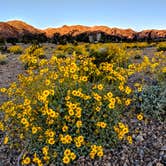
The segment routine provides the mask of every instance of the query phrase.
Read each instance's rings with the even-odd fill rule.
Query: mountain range
[[[13,21],[1,22],[0,23],[0,39],[14,39],[18,40],[27,38],[29,37],[30,39],[42,37],[42,39],[50,40],[52,39],[56,41],[60,40],[64,41],[68,41],[73,40],[86,42],[91,41],[110,41],[144,41],[155,40],[159,41],[162,40],[166,40],[166,30],[154,30],[156,29],[149,30],[145,30],[138,32],[131,29],[109,28],[111,27],[103,26],[98,26],[88,27],[90,26],[77,25],[69,26],[65,25],[61,27],[55,28],[39,29],[24,22],[19,20],[11,20]]]

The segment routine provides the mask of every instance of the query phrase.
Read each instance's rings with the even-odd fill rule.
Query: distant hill
[[[20,37],[18,35],[18,32],[15,28],[8,24],[4,22],[0,22],[0,37],[4,38],[8,38],[12,37],[16,38]]]
[[[77,25],[69,26],[65,25],[61,27],[57,28],[48,28],[43,30],[39,29],[36,28],[22,21],[17,20],[13,20],[13,21],[4,22],[0,22],[0,39],[10,40],[14,40],[24,42],[24,41],[29,42],[32,40],[39,40],[39,42],[52,41],[50,42],[61,43],[72,42],[76,41],[81,42],[106,42],[135,41],[159,41],[166,40],[166,30],[144,30],[140,32],[137,32],[131,29],[109,28],[111,27],[103,26],[98,26],[88,27],[90,26]]]
[[[18,33],[21,37],[22,36],[28,34],[37,34],[42,33],[42,30],[40,30],[22,21],[14,20],[12,21],[5,22],[8,24],[14,28],[15,28],[15,29]]]

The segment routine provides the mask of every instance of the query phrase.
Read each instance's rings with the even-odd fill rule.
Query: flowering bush
[[[138,72],[146,71],[149,69],[155,69],[151,72],[155,72],[159,67],[159,65],[155,65],[157,58],[153,61],[146,56],[141,64],[130,64],[125,67],[122,65],[117,65],[118,60],[113,58],[111,61],[101,61],[96,65],[96,58],[89,55],[88,46],[77,46],[71,55],[69,51],[64,58],[54,55],[49,59],[41,59],[41,56],[45,54],[42,48],[30,46],[20,58],[23,63],[28,65],[26,73],[19,75],[17,83],[13,82],[9,88],[1,88],[0,92],[8,95],[9,100],[3,103],[0,108],[4,119],[0,123],[0,129],[6,133],[4,140],[4,144],[9,144],[11,148],[17,148],[21,149],[23,154],[21,160],[22,165],[27,165],[32,164],[41,166],[45,164],[50,165],[51,163],[59,165],[72,163],[81,156],[88,156],[92,159],[103,156],[105,149],[114,145],[119,140],[125,140],[132,144],[132,137],[129,131],[128,125],[121,122],[121,118],[123,118],[123,111],[131,104],[133,91],[128,84],[128,77]],[[137,83],[136,86],[140,93],[142,90],[142,85]],[[139,114],[137,119],[142,121],[143,115]],[[116,57],[121,59],[121,53],[120,54]],[[83,52],[86,54],[81,54]]]
[[[116,44],[103,44],[102,47],[98,44],[96,45],[94,44],[89,46],[89,52],[90,56],[95,57],[95,63],[98,64],[103,63],[101,62],[106,62],[113,63],[119,66],[123,66],[124,67],[128,65],[128,61],[130,56],[129,55],[126,51],[126,50]]]
[[[101,64],[99,68],[93,63],[94,59],[83,55],[77,56],[74,54],[70,57],[64,59],[54,56],[49,60],[42,59],[38,61],[38,67],[36,70],[28,69],[26,75],[19,75],[18,83],[14,83],[7,89],[1,89],[1,92],[7,93],[11,100],[4,103],[0,108],[4,113],[4,129],[6,132],[5,144],[7,142],[13,146],[15,145],[14,141],[16,136],[18,142],[23,142],[19,145],[26,148],[22,161],[23,166],[31,162],[40,165],[43,163],[63,162],[65,164],[71,162],[80,156],[89,154],[91,158],[99,157],[103,156],[104,148],[111,146],[116,143],[117,139],[126,139],[129,132],[127,125],[119,123],[119,115],[123,109],[124,105],[128,106],[132,100],[128,96],[132,91],[129,87],[125,85],[127,79],[122,75],[123,72],[115,68],[112,64],[106,63]],[[31,57],[31,54],[28,55],[21,60],[25,61]],[[111,84],[108,83],[111,79]]]
[[[21,54],[23,51],[22,47],[17,45],[13,46],[12,46],[8,48],[9,52],[16,54]]]
[[[20,56],[21,63],[22,62],[25,66],[25,68],[30,68],[28,67],[34,68],[38,67],[38,62],[39,64],[40,59],[44,59],[45,57],[44,53],[44,49],[43,48],[36,45],[33,45],[29,47],[25,50],[25,53]]]
[[[148,47],[157,45],[154,43],[148,44],[150,43],[144,42],[135,42],[133,43],[123,43],[123,46],[127,48],[135,48],[139,49]]]
[[[157,47],[157,51],[166,51],[166,42],[162,42],[158,44]]]

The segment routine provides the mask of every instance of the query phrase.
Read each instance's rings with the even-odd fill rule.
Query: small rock
[[[153,166],[153,164],[154,163],[150,162],[146,165],[149,166]]]
[[[141,158],[142,160],[144,155],[144,150],[142,149],[139,150],[139,154]]]
[[[166,154],[162,156],[161,163],[165,165],[166,165]]]
[[[128,166],[125,162],[123,165],[124,166]]]
[[[138,160],[135,160],[134,162],[134,166],[140,166],[140,165]]]
[[[136,123],[139,122],[135,119],[132,119],[131,122],[132,123]]]
[[[163,146],[163,148],[162,146],[160,150],[162,151],[166,151],[166,145]]]
[[[56,165],[51,163],[50,166],[54,166]]]
[[[161,151],[159,154],[160,158],[162,158],[164,154],[164,151]]]
[[[109,162],[105,164],[107,165],[105,166],[111,166],[111,163]]]
[[[161,163],[156,163],[156,166],[165,166]]]
[[[144,139],[142,135],[138,135],[136,138],[137,143],[138,142],[142,142]]]

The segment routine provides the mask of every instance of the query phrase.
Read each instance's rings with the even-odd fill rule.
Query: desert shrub
[[[65,45],[58,45],[55,50],[54,52],[54,56],[55,55],[59,58],[65,58],[74,52],[74,46],[71,44],[67,44]]]
[[[143,50],[135,49],[130,49],[128,50],[127,51],[128,55],[130,55],[130,58],[135,59],[142,59],[143,52],[141,51]]]
[[[117,64],[117,66],[123,66],[123,67],[128,65],[129,56],[126,51],[126,50],[119,46],[115,44],[106,44],[101,46],[100,44],[96,45],[91,45],[89,49],[89,54],[91,57],[95,57],[95,63],[98,65],[103,62],[109,62]]]
[[[98,65],[103,62],[108,62],[115,63],[120,66],[127,66],[127,65],[129,61],[129,57],[130,57],[128,53],[124,48],[119,45],[115,44],[81,44],[77,46],[75,46],[71,44],[66,44],[68,45],[58,45],[55,51],[55,54],[60,57],[65,57],[72,54],[74,52],[78,55],[89,55],[90,57],[94,57],[95,59],[94,63]]]
[[[74,45],[70,44],[67,44],[66,48],[62,50],[68,54],[72,54],[74,51]]]
[[[65,53],[68,49],[73,47],[72,44],[67,44],[65,45],[57,45],[56,50],[58,50],[65,51]]]
[[[166,82],[166,67],[163,67],[161,70],[161,72],[158,72],[157,75],[157,80],[162,83],[162,82]]]
[[[81,156],[86,156],[88,155],[93,159],[97,157],[102,157],[106,147],[114,146],[118,140],[126,139],[129,134],[129,130],[127,124],[120,123],[120,117],[122,117],[123,108],[128,106],[131,102],[130,95],[133,91],[126,84],[126,79],[124,76],[125,71],[121,70],[110,63],[102,63],[98,69],[94,62],[94,58],[81,55],[77,57],[75,53],[71,56],[64,59],[52,56],[50,60],[44,60],[44,63],[38,62],[38,68],[27,70],[26,75],[20,75],[17,83],[13,83],[8,89],[1,89],[1,92],[5,92],[9,96],[9,100],[1,105],[0,111],[4,113],[4,116],[1,129],[6,131],[5,143],[15,148],[16,144],[21,149],[25,149],[25,153],[22,158],[22,165],[30,164],[42,165],[46,164],[49,165],[52,163],[59,165],[70,163]],[[100,80],[96,80],[95,77],[102,76]],[[93,80],[89,81],[89,76],[93,76]],[[110,85],[108,82],[112,80]],[[27,59],[28,57],[23,57]]]
[[[87,50],[87,49],[89,45],[90,44],[81,44],[76,46],[75,45],[74,50],[77,55],[89,55],[88,51]]]
[[[166,42],[162,42],[158,44],[157,47],[157,51],[166,51]]]
[[[73,54],[71,53],[76,52],[77,55],[82,55],[80,54],[84,55],[87,55],[87,51],[86,48],[87,44],[74,45],[72,44],[68,44],[64,45],[59,45],[57,46],[55,51],[62,51],[64,53],[69,54]]]
[[[160,82],[165,82],[166,80],[166,57],[163,51],[159,51],[161,52],[156,52],[154,55],[154,56],[151,61],[152,71],[154,72],[155,78],[156,79]]]
[[[8,51],[11,53],[17,54],[21,54],[23,51],[22,47],[17,45],[13,46],[12,46],[8,48]]]
[[[25,53],[20,56],[20,58],[21,62],[25,65],[26,69],[30,67],[33,68],[34,68],[38,67],[39,61],[42,59],[46,58],[45,53],[44,55],[44,50],[43,48],[38,46],[39,45],[33,45],[25,49]]]
[[[55,55],[59,58],[66,58],[67,57],[67,53],[63,52],[65,51],[59,50],[55,50],[54,52],[54,56]]]
[[[135,100],[135,104],[138,112],[142,112],[146,116],[149,118],[154,118],[160,120],[165,120],[166,111],[166,86],[164,85],[153,85],[151,86],[145,86],[141,92],[136,92],[134,96]]]
[[[151,44],[146,43],[148,42],[136,42],[132,43],[123,43],[123,45],[122,43],[123,47],[128,48],[135,48],[140,49],[145,48],[150,46],[154,46]]]
[[[5,45],[0,45],[0,52],[3,53],[7,53],[8,52],[7,45],[3,44]]]
[[[164,56],[157,54],[153,59],[149,59],[146,55],[139,64],[130,64],[126,67],[116,64],[124,61],[119,61],[122,57],[127,56],[127,60],[131,55],[125,54],[125,50],[117,45],[102,44],[93,44],[91,45],[84,45],[73,47],[73,54],[67,56],[71,50],[66,53],[64,49],[68,51],[68,46],[58,46],[56,51],[66,54],[65,57],[54,55],[49,59],[41,59],[38,55],[44,55],[42,47],[33,46],[29,47],[21,57],[21,61],[29,66],[25,74],[19,75],[17,82],[11,84],[9,88],[1,88],[0,92],[8,95],[8,100],[0,105],[0,110],[3,117],[0,123],[0,130],[5,133],[4,144],[8,144],[10,148],[20,149],[24,152],[21,159],[22,165],[51,165],[51,163],[56,165],[73,164],[74,161],[81,156],[88,156],[92,159],[103,156],[106,148],[112,147],[120,140],[126,140],[132,144],[132,139],[127,124],[122,123],[124,116],[124,112],[134,99],[136,110],[141,113],[140,120],[143,112],[146,115],[151,114],[149,101],[159,103],[161,110],[165,107],[164,100],[159,98],[164,95],[154,90],[155,97],[150,97],[153,93],[144,88],[142,92],[142,84],[136,84],[138,91],[133,95],[133,91],[128,84],[128,78],[137,72],[145,74],[150,71],[150,74],[156,74],[164,69],[164,60]],[[96,52],[103,55],[102,60],[98,59],[89,53]],[[114,56],[111,60],[105,61],[104,57]],[[154,107],[155,112],[157,117],[163,114],[162,110],[159,115]],[[158,90],[161,92],[166,93],[162,90]],[[158,99],[156,102],[154,98]],[[116,50],[111,49],[112,47]]]
[[[162,73],[164,73],[164,69],[166,64],[166,59],[165,55],[161,52],[156,54],[152,57],[154,58],[149,58],[148,56],[144,56],[142,59],[142,62],[139,64],[137,64],[137,69],[139,69],[139,70],[144,72],[145,75],[145,73],[148,74],[152,77],[157,80],[159,75]]]
[[[5,42],[5,39],[4,39],[0,37],[0,52],[4,52],[7,51],[7,46]]]
[[[0,64],[3,65],[7,63],[7,56],[3,54],[0,54]]]

